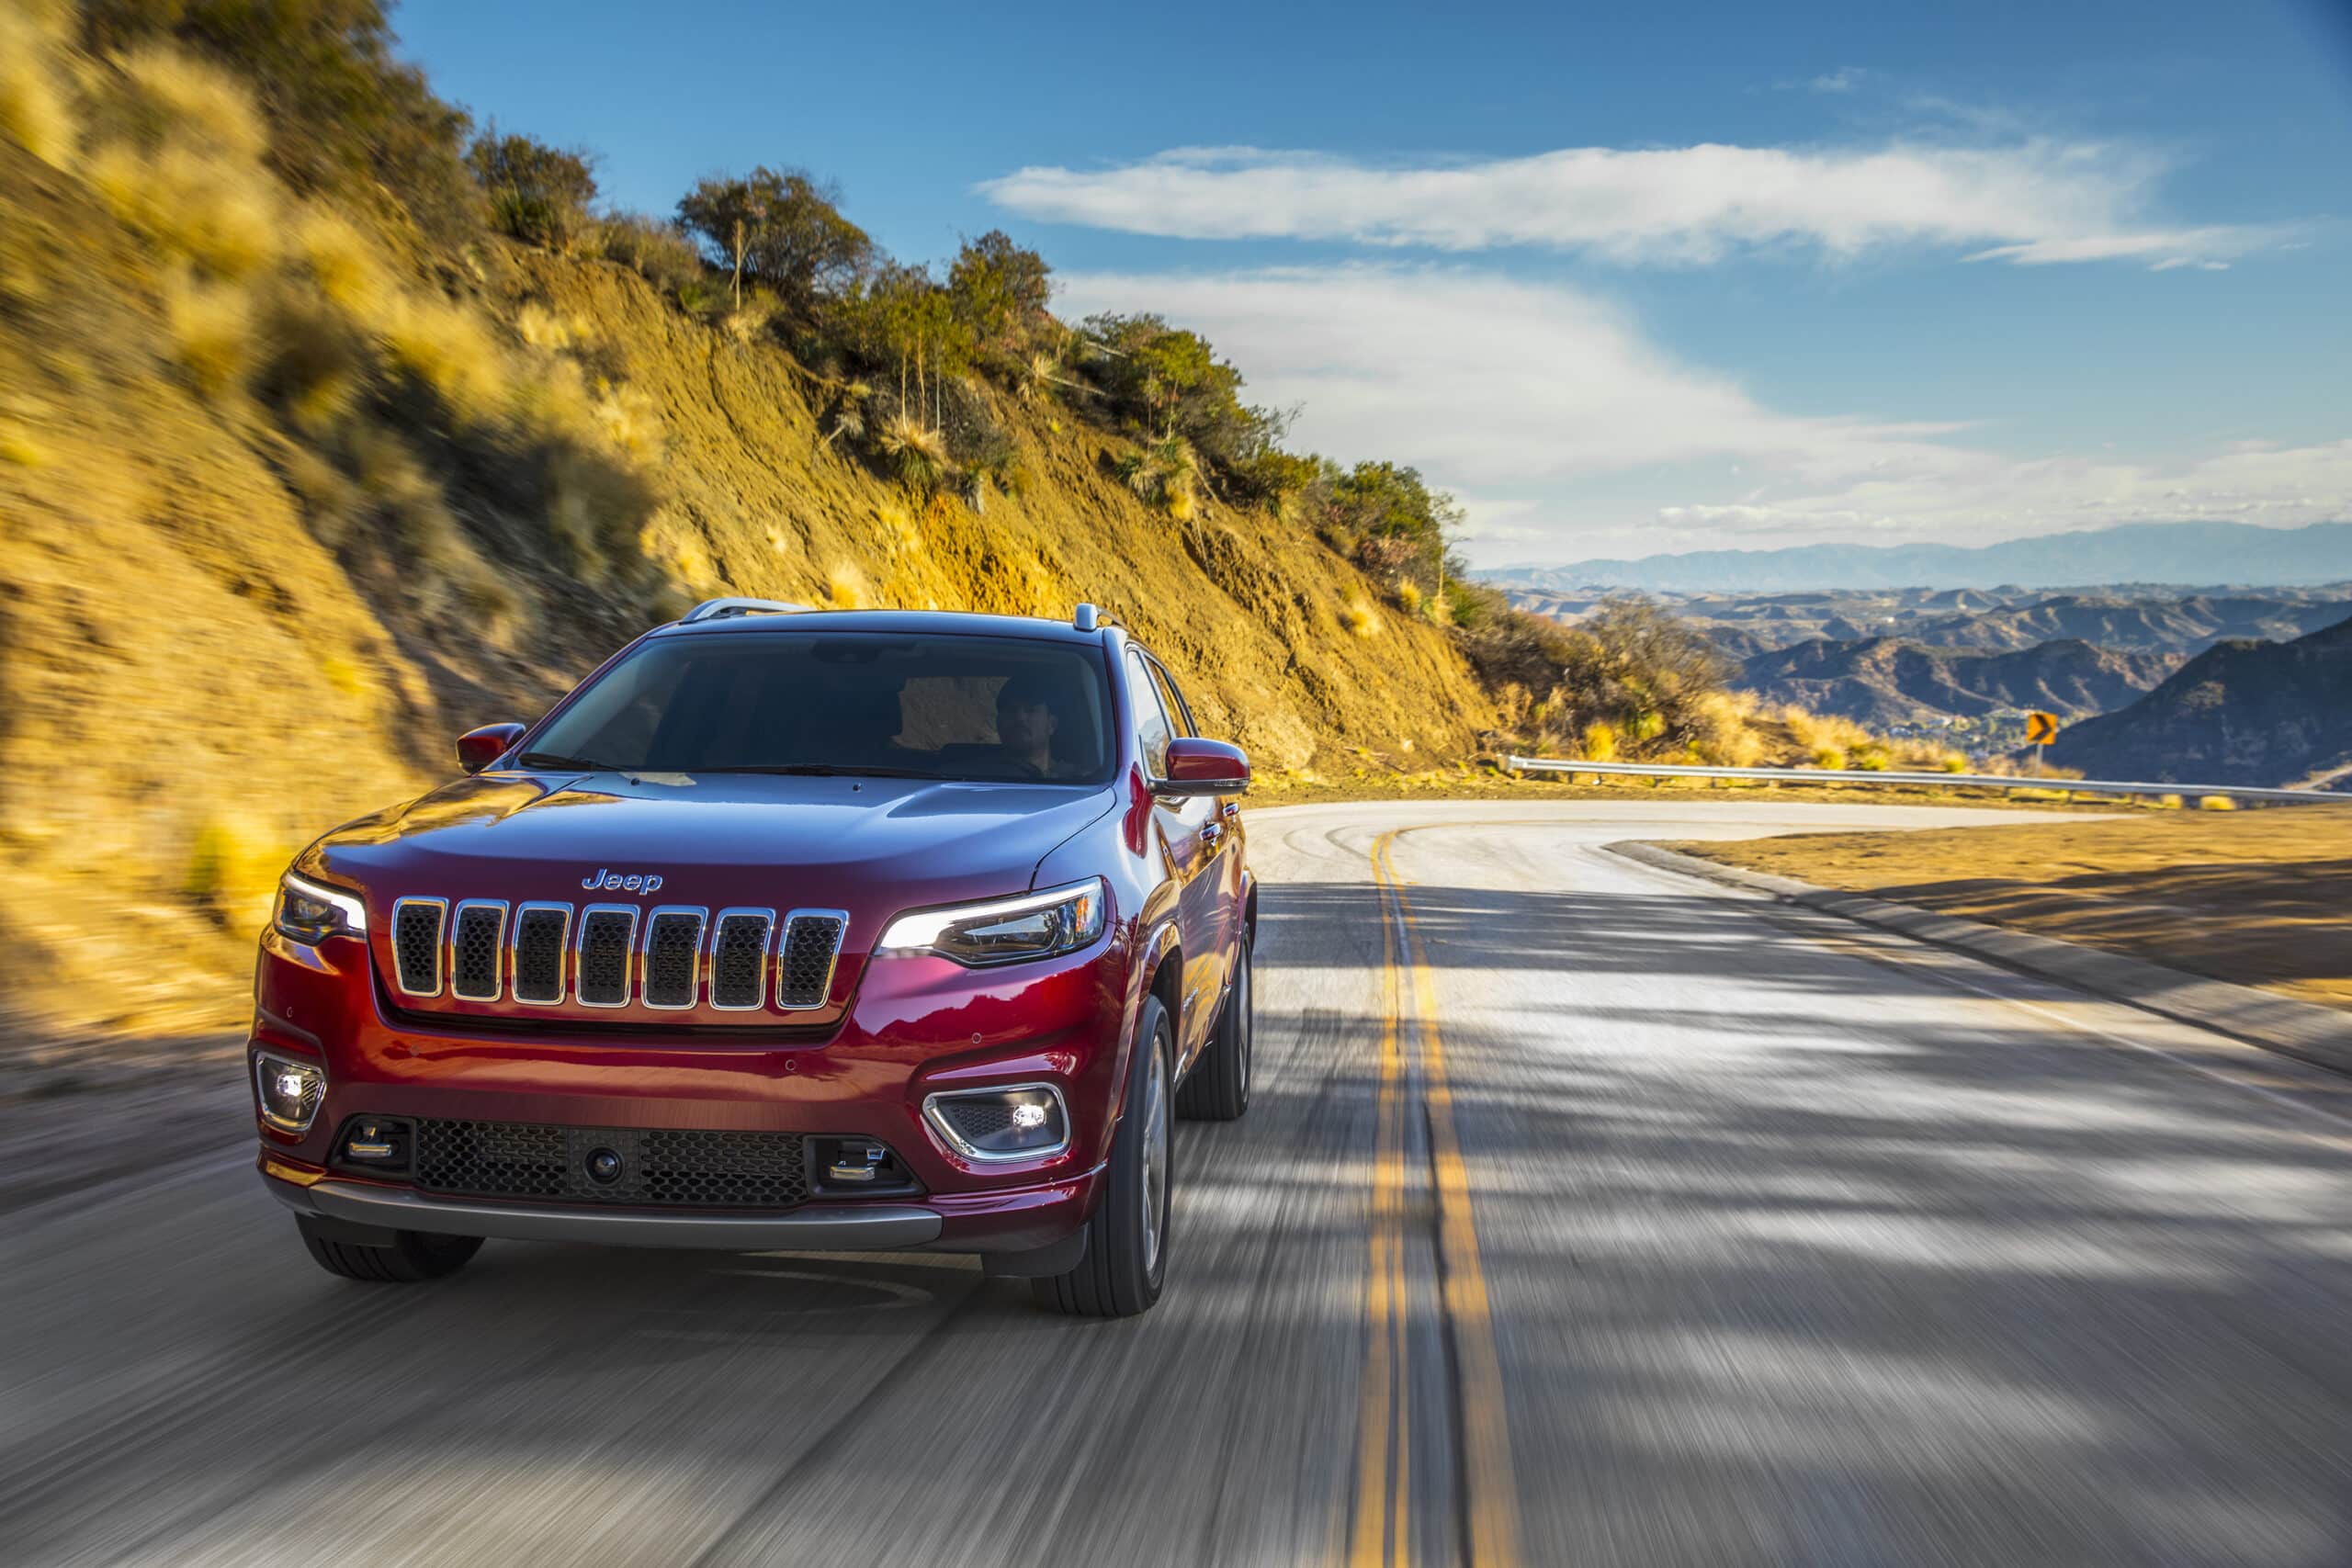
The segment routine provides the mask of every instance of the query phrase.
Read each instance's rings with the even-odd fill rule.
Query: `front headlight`
[[[908,913],[890,922],[876,949],[877,956],[935,954],[971,967],[1051,956],[1087,946],[1102,933],[1107,916],[1107,888],[1098,877],[1059,887],[1002,899]]]
[[[272,920],[276,930],[289,940],[307,945],[316,945],[331,935],[365,936],[367,927],[364,903],[356,895],[309,881],[289,872],[282,877]]]

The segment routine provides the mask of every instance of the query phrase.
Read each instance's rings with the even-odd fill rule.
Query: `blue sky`
[[[408,0],[393,21],[441,92],[510,128],[598,152],[604,189],[616,203],[664,214],[696,175],[763,163],[802,165],[842,183],[847,212],[902,259],[947,257],[962,236],[1001,226],[1054,263],[1065,313],[1153,308],[1208,333],[1268,402],[1304,405],[1299,442],[1335,456],[1413,461],[1468,502],[1478,563],[1845,540],[1973,542],[2135,520],[2208,516],[2284,526],[2352,512],[2352,7],[2338,0],[2212,3],[1556,6],[808,6]]]

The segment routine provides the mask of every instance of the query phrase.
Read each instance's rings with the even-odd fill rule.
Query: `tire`
[[[1233,983],[1214,1034],[1178,1091],[1177,1111],[1188,1120],[1229,1121],[1241,1117],[1249,1108],[1252,1083],[1253,991],[1250,946],[1246,940],[1237,949]]]
[[[1173,1098],[1170,1083],[1175,1042],[1165,1010],[1156,998],[1146,997],[1140,1010],[1125,1100],[1095,1210],[1088,1223],[1088,1247],[1078,1265],[1065,1273],[1034,1280],[1034,1292],[1040,1304],[1069,1315],[1102,1318],[1130,1316],[1148,1310],[1159,1298],[1166,1274],[1173,1146]]]
[[[359,1245],[327,1238],[300,1218],[297,1223],[311,1256],[328,1272],[349,1280],[383,1283],[414,1283],[447,1276],[468,1263],[482,1245],[481,1237],[445,1235],[412,1231],[392,1232],[393,1244],[382,1247]]]

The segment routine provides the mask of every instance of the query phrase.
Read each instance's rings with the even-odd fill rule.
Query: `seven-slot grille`
[[[721,1010],[810,1010],[826,1005],[848,920],[842,910],[795,910],[781,919],[769,909],[723,908],[714,920],[705,908],[666,906],[644,912],[635,906],[526,903],[512,908],[503,901],[406,897],[395,901],[391,931],[394,981],[404,995],[492,1003],[507,998],[534,1006],[557,1006],[569,999],[591,1008],[687,1010],[704,1003]]]

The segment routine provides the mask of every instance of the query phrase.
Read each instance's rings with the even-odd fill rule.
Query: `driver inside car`
[[[1014,675],[1007,680],[997,694],[997,732],[1001,751],[1015,767],[1037,778],[1051,780],[1078,776],[1070,764],[1055,754],[1054,739],[1059,727],[1059,715],[1046,682],[1033,676]]]

